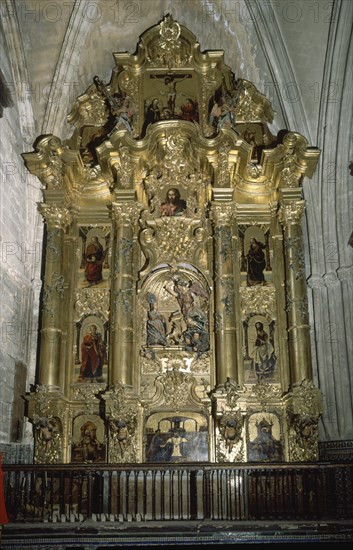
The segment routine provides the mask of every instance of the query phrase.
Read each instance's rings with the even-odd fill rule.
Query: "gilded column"
[[[312,376],[310,340],[310,329],[308,315],[308,306],[304,259],[302,244],[302,236],[301,221],[305,206],[305,200],[295,200],[281,204],[278,216],[284,232],[285,269],[286,281],[286,304],[288,339],[291,385],[299,385],[304,379],[311,380]]]
[[[217,385],[224,384],[228,377],[237,380],[236,357],[236,339],[234,267],[234,248],[232,227],[233,211],[233,206],[229,204],[218,204],[212,203],[211,213],[211,217],[213,225],[214,247],[214,272],[215,318],[214,326],[215,334],[216,362],[216,379]]]
[[[119,382],[128,386],[133,386],[133,329],[135,284],[133,266],[134,227],[142,206],[135,203],[112,203],[112,212],[114,233],[113,264],[113,277],[111,299],[111,305],[112,319],[109,370],[109,378],[111,386]]]
[[[65,374],[60,366],[60,353],[62,333],[62,316],[64,292],[63,259],[64,228],[72,222],[72,215],[66,207],[39,203],[39,210],[43,217],[47,226],[45,268],[43,291],[40,354],[38,385],[46,385],[53,388],[63,388]]]

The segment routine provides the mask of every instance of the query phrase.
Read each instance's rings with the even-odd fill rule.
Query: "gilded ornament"
[[[76,291],[75,298],[75,309],[77,313],[79,318],[88,315],[97,314],[102,316],[106,321],[109,317],[109,301],[110,293],[109,289],[97,289],[99,288],[89,289],[86,288]]]
[[[190,47],[187,43],[180,38],[181,31],[180,26],[173,18],[171,15],[167,15],[160,24],[159,37],[155,38],[151,43],[147,45],[147,59],[149,60],[151,67],[161,67],[166,66],[170,69],[173,67],[178,67],[187,64],[191,56]]]
[[[215,227],[229,225],[232,223],[234,215],[235,215],[234,204],[218,204],[213,202],[210,209],[210,217]]]
[[[258,285],[259,286],[245,287],[240,287],[241,307],[243,316],[253,312],[261,313],[265,313],[271,316],[275,315],[275,304],[276,290],[274,287]]]
[[[243,430],[244,418],[239,409],[237,411],[224,413],[219,420],[219,430],[220,436],[217,440],[216,447],[217,462],[242,462],[244,458],[243,441]]]
[[[171,364],[171,369],[161,376],[160,380],[163,386],[163,392],[165,404],[169,406],[174,410],[177,411],[188,403],[189,397],[189,392],[190,380],[187,375],[179,370],[178,365],[175,367]]]
[[[40,203],[38,205],[38,209],[44,218],[48,226],[51,227],[55,226],[63,229],[67,226],[72,222],[73,216],[69,209],[64,206],[52,204]]]
[[[42,306],[44,334],[53,338],[41,338],[39,382],[51,380],[51,386],[40,386],[27,397],[35,429],[35,460],[39,463],[81,460],[132,464],[145,459],[144,422],[150,413],[172,418],[180,410],[192,419],[202,415],[207,452],[201,457],[220,462],[283,459],[283,448],[290,461],[317,460],[317,422],[321,409],[321,393],[308,381],[284,394],[279,380],[293,380],[297,373],[310,371],[310,356],[300,337],[296,342],[301,351],[281,349],[278,371],[270,384],[261,381],[249,351],[250,338],[259,339],[258,327],[268,321],[282,346],[291,345],[299,329],[307,330],[307,299],[304,293],[305,268],[298,228],[306,206],[300,188],[303,176],[312,177],[320,153],[298,134],[284,131],[282,141],[269,130],[274,114],[270,103],[250,81],[235,77],[220,51],[202,52],[192,33],[168,16],[143,34],[135,54],[117,53],[110,83],[105,83],[97,76],[75,103],[67,121],[74,125],[73,135],[63,143],[52,134],[39,138],[34,152],[23,155],[29,169],[46,187],[43,192],[46,201],[38,206],[48,228],[45,280]],[[77,372],[80,361],[80,335],[93,316],[101,323],[110,346],[106,381],[123,380],[108,388],[105,383],[77,384]],[[88,263],[86,241],[93,227],[109,251],[110,232],[114,234],[111,258],[95,258],[111,274],[88,288],[85,267]],[[266,252],[256,276],[250,278],[250,239],[263,233]],[[274,428],[275,436],[271,441],[276,454],[256,455],[257,429],[269,432]],[[321,285],[337,284],[350,277],[343,271],[320,278]],[[84,431],[86,424],[100,429],[99,443]],[[65,445],[77,438],[70,457]],[[283,292],[283,266],[285,270],[286,296]],[[246,338],[237,343],[243,328]],[[270,225],[273,245],[269,247]]]
[[[282,226],[285,228],[289,225],[295,225],[300,223],[305,209],[305,203],[304,199],[299,201],[293,201],[287,204],[282,204],[279,210],[278,218]]]

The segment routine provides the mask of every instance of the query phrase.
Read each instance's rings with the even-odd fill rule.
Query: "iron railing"
[[[163,464],[113,465],[81,464],[83,465],[3,465],[6,507],[10,522],[78,522],[88,519],[109,522],[141,521],[208,520],[246,521],[267,520],[337,520],[353,518],[353,464],[257,464],[231,465],[189,463],[168,465]]]

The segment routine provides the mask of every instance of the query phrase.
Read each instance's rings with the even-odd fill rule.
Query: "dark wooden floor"
[[[154,522],[125,522],[120,523],[98,522],[91,519],[74,525],[56,523],[22,524],[11,523],[3,527],[1,545],[2,550],[21,548],[53,550],[57,548],[62,550],[85,549],[103,550],[116,547],[128,548],[166,546],[171,547],[219,544],[226,545],[244,545],[264,543],[287,545],[311,543],[319,543],[324,545],[353,544],[353,524],[351,520],[336,522],[281,522],[261,521],[253,522],[196,521]]]

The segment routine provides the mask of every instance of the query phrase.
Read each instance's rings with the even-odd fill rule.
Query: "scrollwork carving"
[[[44,287],[43,298],[43,310],[45,311],[53,318],[56,312],[56,296],[62,300],[64,296],[64,279],[63,275],[53,272],[51,275],[51,280],[50,285],[46,283]]]
[[[81,289],[76,292],[75,299],[76,297],[75,306],[76,311],[78,314],[79,318],[87,315],[96,314],[100,314],[106,321],[109,316],[109,299],[110,291],[107,289]]]
[[[109,461],[114,462],[121,463],[125,462],[134,463],[136,459],[137,448],[136,443],[137,413],[137,405],[129,399],[126,389],[122,383],[118,382],[112,386],[104,397],[107,407],[107,415],[109,426]]]
[[[252,287],[241,287],[240,289],[242,314],[245,315],[252,312],[257,312],[266,313],[271,316],[273,316],[275,312],[275,301],[276,291],[274,287],[256,286]]]
[[[181,372],[178,368],[173,367],[168,371],[161,377],[161,381],[163,385],[163,392],[166,405],[171,406],[174,410],[178,410],[187,404],[189,396],[189,387],[190,383],[189,378],[186,374]]]
[[[267,383],[259,381],[251,387],[251,396],[255,397],[259,400],[261,408],[265,410],[271,400],[276,400],[281,397],[282,391],[280,387],[272,384]]]
[[[55,418],[51,416],[47,417],[34,417],[34,422],[36,433],[36,441],[34,461],[38,464],[56,464],[62,462],[63,449],[62,448],[63,441],[62,440],[62,432],[60,422]]]
[[[126,202],[122,203],[112,203],[111,208],[111,212],[112,216],[118,227],[121,225],[128,225],[136,223],[143,207],[141,204],[133,202]]]
[[[147,47],[147,57],[152,67],[159,67],[166,66],[169,68],[181,66],[187,64],[191,56],[190,45],[183,41],[180,37],[181,32],[180,25],[174,21],[172,15],[167,15],[160,24],[159,37],[155,38]]]
[[[293,414],[289,414],[288,422],[290,427],[289,441],[290,457],[292,461],[306,462],[307,461],[314,461],[318,459],[318,416]]]

